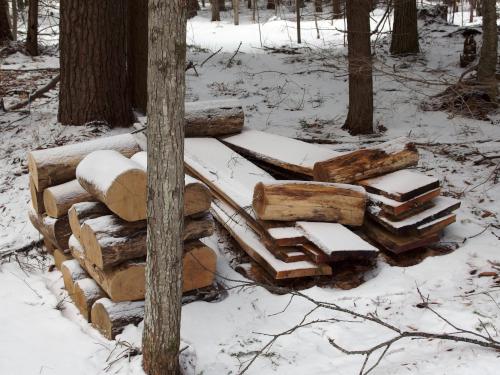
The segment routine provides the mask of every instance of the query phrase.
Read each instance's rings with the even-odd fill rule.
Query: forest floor
[[[239,26],[233,26],[229,12],[222,12],[223,21],[210,24],[207,9],[188,22],[188,59],[197,64],[197,74],[191,68],[187,73],[187,101],[234,97],[244,102],[247,127],[303,139],[328,140],[327,148],[348,150],[405,135],[418,144],[421,157],[418,169],[441,180],[444,192],[463,201],[455,224],[446,229],[442,242],[451,252],[416,259],[407,267],[396,265],[386,257],[380,257],[375,267],[364,274],[361,286],[347,290],[336,287],[313,287],[305,290],[306,295],[364,313],[372,312],[401,329],[449,333],[455,330],[422,306],[418,288],[440,314],[459,327],[498,338],[500,326],[499,279],[479,276],[485,271],[500,271],[500,184],[500,158],[487,158],[498,155],[500,148],[500,116],[493,114],[488,121],[480,121],[442,112],[424,112],[420,105],[460,77],[459,56],[464,41],[456,26],[420,22],[421,55],[396,59],[387,54],[389,46],[385,33],[375,39],[374,91],[377,135],[352,138],[341,127],[347,113],[347,75],[342,21],[319,20],[320,40],[313,19],[303,23],[303,45],[296,45],[291,13],[276,17],[269,11],[260,11],[261,24],[251,23],[249,11],[243,10]],[[141,374],[141,356],[128,357],[128,347],[140,346],[142,327],[129,326],[114,342],[103,339],[77,312],[64,290],[60,272],[47,272],[53,258],[33,252],[23,255],[4,257],[10,251],[40,239],[26,217],[29,196],[26,154],[29,149],[50,147],[129,129],[110,130],[100,124],[83,127],[60,126],[57,122],[57,90],[53,90],[20,112],[0,113],[0,312],[0,373],[7,375],[42,374]],[[182,315],[182,358],[186,374],[238,374],[271,338],[263,334],[275,334],[296,326],[311,309],[311,303],[285,295],[275,295],[260,287],[236,287],[243,277],[233,269],[225,236],[215,235],[206,242],[218,250],[218,282],[229,288],[227,297],[216,302],[194,302],[183,306]],[[315,324],[279,338],[269,350],[261,354],[248,370],[247,374],[358,374],[364,357],[346,355],[330,345],[328,338],[351,350],[364,349],[394,335],[388,330],[359,320],[353,324],[348,317],[318,309],[308,319],[340,318],[340,321]],[[404,340],[392,346],[372,374],[498,374],[500,362],[498,352],[475,345],[429,340]],[[0,59],[1,93],[7,106],[25,97],[27,93],[49,81],[58,70],[57,48],[48,43],[42,56],[32,59],[19,52]],[[375,11],[374,23],[382,18],[383,10]],[[455,23],[462,21],[459,13]]]

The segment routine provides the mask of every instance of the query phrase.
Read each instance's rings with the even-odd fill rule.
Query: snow
[[[374,203],[378,205],[383,205],[390,206],[396,208],[404,204],[406,204],[406,202],[400,202],[381,195],[376,194],[372,193],[367,193],[369,200]],[[441,189],[439,188],[431,190],[432,191],[426,192],[414,198],[411,199],[417,201],[418,201],[420,197],[430,193],[431,192],[435,192]]]
[[[71,260],[67,260],[62,263],[62,267],[67,268],[70,273],[72,279],[75,280],[81,279],[85,277],[87,277],[87,272],[81,267],[79,262],[75,259],[69,259]]]
[[[362,195],[366,194],[366,190],[363,186],[347,184],[343,183],[334,183],[313,181],[295,180],[277,180],[272,182],[268,182],[265,184],[266,186],[273,185],[293,185],[316,186],[321,186],[335,188],[341,190],[347,190],[351,192],[356,192]],[[339,191],[335,194],[341,194],[341,191]]]
[[[99,297],[103,295],[103,292],[99,285],[91,278],[84,278],[86,279],[81,279],[76,281],[75,284],[75,288],[77,287],[81,289],[85,295],[86,299],[88,300],[94,298]]]
[[[312,222],[298,221],[296,224],[303,232],[306,238],[307,238],[319,248],[328,255],[336,252],[353,251],[366,251],[377,252],[379,250],[364,240],[347,228],[341,224],[336,223]]]
[[[147,170],[147,152],[145,151],[140,151],[132,156],[131,159],[132,160],[139,164],[144,170]]]
[[[403,195],[425,186],[438,183],[438,179],[426,175],[420,172],[408,169],[405,169],[394,172],[378,177],[368,179],[363,181],[362,184],[371,188],[393,195]]]
[[[108,314],[111,320],[122,319],[133,316],[137,316],[142,317],[144,314],[144,301],[118,302],[114,302],[107,298],[102,298],[94,302],[100,304],[104,307]]]
[[[500,189],[495,176],[498,170],[498,160],[475,165],[478,155],[497,155],[500,148],[500,116],[493,114],[490,121],[479,121],[439,112],[425,112],[420,109],[420,101],[438,93],[459,77],[458,57],[464,43],[460,35],[445,36],[458,28],[451,26],[420,23],[421,55],[396,60],[387,53],[389,44],[384,34],[375,43],[375,121],[387,129],[372,136],[353,137],[340,129],[347,113],[347,85],[343,41],[343,21],[321,20],[320,40],[315,39],[313,22],[304,23],[303,47],[298,55],[268,53],[260,48],[259,24],[250,22],[249,12],[242,6],[241,26],[232,26],[230,12],[222,12],[223,21],[210,23],[207,8],[188,23],[189,59],[198,64],[198,77],[191,69],[187,73],[187,100],[210,100],[229,97],[241,100],[245,108],[245,127],[285,136],[330,140],[333,144],[320,146],[339,152],[350,151],[402,136],[418,143],[420,158],[418,170],[441,180],[444,193],[461,198],[462,206],[457,212],[457,222],[446,229],[442,240],[444,245],[458,245],[457,250],[442,256],[430,256],[410,267],[390,266],[381,255],[374,269],[363,275],[366,282],[350,291],[327,287],[311,287],[303,292],[310,296],[364,313],[373,313],[405,330],[421,329],[436,332],[454,330],[426,310],[417,308],[420,298],[416,288],[429,297],[433,308],[461,327],[484,333],[480,319],[497,340],[500,325],[499,294],[494,278],[476,276],[482,271],[494,271],[499,260],[498,224]],[[51,257],[34,264],[34,269],[26,270],[22,263],[35,261],[19,256],[20,264],[14,259],[0,266],[0,320],[0,375],[67,375],[112,374],[143,375],[140,355],[119,360],[106,372],[106,367],[123,348],[114,341],[105,340],[80,316],[62,288],[61,274],[57,271],[47,272]],[[193,364],[185,374],[217,375],[239,373],[241,364],[263,347],[269,338],[258,333],[279,333],[296,325],[313,306],[301,299],[271,294],[262,287],[241,287],[240,282],[225,279],[249,281],[232,269],[225,239],[214,236],[205,242],[217,251],[217,281],[227,287],[228,298],[213,303],[195,302],[182,307],[181,337]],[[40,237],[27,221],[26,210],[29,194],[25,157],[27,150],[86,140],[98,136],[117,134],[128,129],[109,130],[101,126],[72,127],[57,124],[57,89],[32,104],[29,113],[0,113],[0,253],[23,246]],[[352,350],[363,349],[392,335],[379,327],[361,322],[349,323],[350,317],[319,309],[309,319],[340,318],[339,322],[319,323],[279,338],[269,351],[252,365],[247,374],[325,375],[334,372],[344,375],[358,374],[363,361],[362,356],[348,356],[329,346],[329,337]],[[411,340],[394,344],[372,375],[420,374],[498,375],[498,352],[483,348],[434,340]],[[264,45],[296,47],[292,14],[289,10],[274,19],[274,12],[259,9]],[[140,346],[143,327],[128,326],[116,339]],[[241,40],[242,46],[231,69],[225,66]],[[19,99],[19,95],[10,92],[5,98],[6,105]],[[220,47],[224,49],[200,67],[201,62]],[[308,49],[314,45],[328,46],[333,49]],[[458,12],[454,23],[460,26],[462,18]],[[41,87],[48,78],[36,82]],[[481,17],[475,17],[474,24],[480,23]],[[311,15],[312,3],[306,3]],[[378,10],[373,19],[381,19]],[[419,79],[411,82],[401,77]],[[56,307],[63,298],[62,309]]]
[[[295,227],[279,227],[275,228],[271,228],[267,230],[267,231],[272,238],[276,240],[303,237],[303,233],[298,229]]]

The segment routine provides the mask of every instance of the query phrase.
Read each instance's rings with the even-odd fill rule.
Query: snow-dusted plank
[[[329,256],[331,256],[339,252],[370,252],[368,253],[378,252],[378,249],[367,242],[344,226],[338,223],[310,222],[300,221],[295,224],[304,232],[307,239],[317,246],[322,251]]]
[[[460,207],[461,202],[451,197],[439,196],[433,200],[434,206],[417,214],[400,221],[394,221],[381,214],[380,209],[372,206],[367,209],[371,217],[390,231],[397,234],[402,234],[417,230],[422,225],[443,217],[449,214]]]
[[[432,200],[440,195],[441,191],[441,188],[436,188],[415,197],[404,202],[400,202],[378,194],[368,193],[368,198],[371,204],[378,206],[386,214],[393,217],[397,217],[399,219],[410,214],[420,207],[424,206]]]
[[[212,204],[212,211],[217,220],[225,227],[248,255],[263,267],[276,279],[282,279],[323,275],[329,275],[333,272],[328,265],[316,265],[309,261],[302,261],[287,263],[276,258],[265,246],[260,240],[258,235],[250,228],[243,217],[233,208],[229,205],[219,200],[215,200]]]
[[[381,176],[360,181],[359,184],[365,187],[369,192],[378,194],[400,202],[404,202],[430,191],[431,190],[439,188],[440,183],[437,178],[427,176],[420,172],[412,170],[404,169]]]
[[[222,139],[223,141],[244,154],[249,155],[265,162],[287,170],[306,175],[312,176],[314,164],[319,161],[328,160],[341,154],[325,147],[319,146],[290,138],[256,130],[244,130],[242,133]]]
[[[270,228],[267,230],[269,235],[274,242],[279,246],[290,246],[299,244],[304,243],[306,239],[302,231],[295,227],[277,227],[273,228]]]

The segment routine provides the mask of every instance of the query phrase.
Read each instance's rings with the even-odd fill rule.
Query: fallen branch
[[[227,63],[226,66],[227,68],[228,66],[228,68],[232,66],[232,64],[233,60],[239,51],[240,48],[242,44],[242,42],[240,42],[238,47]]]
[[[34,100],[42,96],[49,91],[56,87],[57,84],[60,80],[60,74],[58,74],[53,78],[44,86],[29,95],[28,99],[25,100],[17,103],[13,105],[6,109],[6,111],[13,111],[19,109],[28,105]]]
[[[5,251],[1,253],[0,254],[0,260],[3,260],[8,258],[16,254],[27,252],[28,252],[38,247],[43,243],[43,239],[38,239],[40,240],[35,240],[19,248],[17,248]]]

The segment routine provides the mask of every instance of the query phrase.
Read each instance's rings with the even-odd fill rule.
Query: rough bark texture
[[[348,35],[349,84],[349,109],[347,118],[343,128],[349,131],[351,135],[362,134],[369,134],[373,133],[373,90],[372,67],[370,37],[370,8],[371,4],[370,0],[349,0],[346,4],[346,8]]]
[[[130,125],[132,117],[129,95],[127,84],[126,56],[127,44],[126,39],[127,7],[126,2],[118,0],[100,0],[78,1],[62,0],[60,6],[61,19],[60,24],[60,67],[61,75],[58,119],[62,124],[81,125],[91,121],[104,121],[113,127]]]
[[[99,202],[82,202],[74,204],[69,210],[68,213],[69,223],[73,234],[81,243],[81,239],[80,235],[81,231],[81,227],[85,221],[91,219],[102,216],[107,215],[111,213],[107,207],[103,204]]]
[[[480,57],[477,76],[478,82],[486,86],[491,99],[496,102],[497,88],[496,75],[497,55],[498,41],[496,19],[496,0],[484,0],[482,6],[484,11],[483,22],[483,43],[481,48]]]
[[[102,335],[110,340],[114,340],[115,336],[121,333],[127,325],[132,324],[136,325],[142,321],[144,317],[144,301],[126,302],[115,303],[108,298],[102,298],[94,303],[91,313],[92,326],[98,330]]]
[[[197,11],[200,10],[200,6],[199,5],[198,0],[187,0],[187,18],[192,18],[196,16],[197,15]]]
[[[186,103],[185,112],[185,137],[205,137],[210,136],[214,137],[233,134],[241,132],[244,125],[244,113],[242,105],[239,101],[231,100],[226,101],[211,101]]]
[[[8,40],[12,40],[13,36],[11,30],[9,18],[8,4],[7,0],[0,0],[0,42],[4,42]]]
[[[32,56],[36,56],[39,54],[38,47],[38,12],[39,0],[29,0],[28,25],[26,45],[26,49],[28,53]]]
[[[58,218],[67,215],[69,210],[73,204],[81,202],[94,201],[93,197],[85,190],[80,185],[76,179],[63,184],[50,187],[44,190],[43,195],[43,205],[49,217]]]
[[[129,85],[132,105],[134,108],[146,114],[147,106],[147,72],[148,50],[148,0],[135,0],[133,1],[128,1],[128,49],[127,56]]]
[[[343,17],[343,14],[341,6],[341,0],[332,0],[332,5],[333,19],[339,19]]]
[[[315,13],[316,12],[321,12],[323,11],[322,0],[314,0]]]
[[[56,219],[48,217],[44,214],[42,215],[35,212],[31,206],[28,210],[29,219],[32,224],[43,236],[45,240],[46,240],[57,249],[64,251],[68,249],[68,242],[71,235],[71,229],[69,223],[68,217],[66,216]]]
[[[183,156],[184,152],[184,112],[186,45],[186,0],[149,0],[148,100],[148,220],[145,315],[143,337],[143,368],[148,375],[178,374],[179,368],[180,323],[182,290],[182,259],[183,253],[182,234],[183,230],[184,180]]]
[[[392,35],[391,50],[390,48],[391,53],[397,55],[418,53],[419,50],[417,19],[417,9],[416,0],[395,0],[394,5],[394,27]]]
[[[219,0],[210,0],[211,8],[211,21],[220,21],[220,15],[219,4]]]

